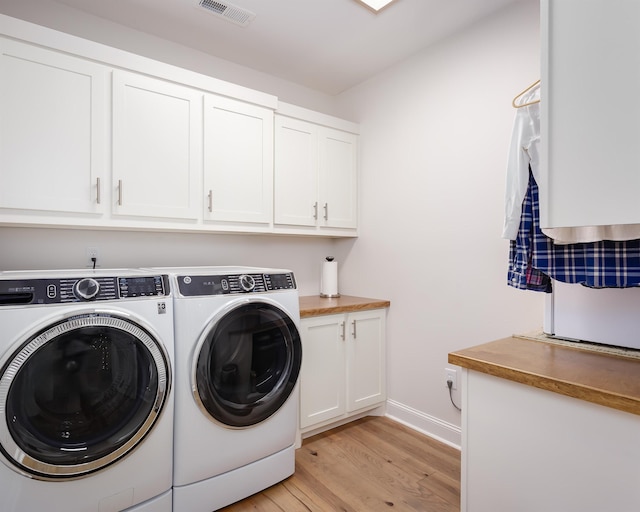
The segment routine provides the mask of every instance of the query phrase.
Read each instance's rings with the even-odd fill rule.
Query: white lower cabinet
[[[385,343],[386,309],[370,310],[305,318],[301,319],[301,329],[303,356],[300,380],[300,428],[303,433],[326,426],[382,405],[386,400]]]
[[[530,512],[571,512],[638,511],[640,500],[639,476],[640,472],[640,416],[479,372],[463,369],[461,512],[507,511]]]

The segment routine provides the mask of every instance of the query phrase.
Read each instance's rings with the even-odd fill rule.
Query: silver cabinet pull
[[[314,214],[313,216],[314,220],[317,220],[318,218],[318,202],[316,201],[313,206],[314,210]]]
[[[324,220],[328,220],[328,203],[325,203],[323,207],[324,209]]]
[[[210,189],[208,193],[208,211],[211,212],[212,212],[212,190]]]
[[[100,177],[97,177],[96,180],[96,204],[100,204],[101,202],[101,181]]]
[[[356,320],[353,320],[352,323],[353,330],[352,331],[352,335],[355,340],[356,338]]]
[[[346,334],[345,329],[345,323],[344,321],[340,323],[341,330],[341,334],[340,336],[342,340],[345,340]]]
[[[123,202],[123,184],[122,180],[118,180],[118,205],[121,206],[122,206]]]

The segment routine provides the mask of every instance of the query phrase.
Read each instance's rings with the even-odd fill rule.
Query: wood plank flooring
[[[460,512],[460,452],[385,417],[368,417],[307,439],[296,453],[296,472],[288,479],[266,490],[222,510],[226,512],[256,511],[263,512],[374,512],[382,511]]]

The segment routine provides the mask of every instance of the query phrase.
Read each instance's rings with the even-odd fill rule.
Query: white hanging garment
[[[541,179],[539,169],[540,113],[540,90],[539,86],[519,95],[519,105],[524,105],[517,108],[513,127],[511,143],[508,154],[506,183],[505,206],[505,217],[502,237],[511,240],[515,240],[521,220],[522,203],[526,193],[529,181],[529,167],[540,190],[544,187]]]

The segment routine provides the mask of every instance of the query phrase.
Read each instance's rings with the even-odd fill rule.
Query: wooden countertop
[[[385,308],[390,306],[390,301],[384,300],[343,295],[336,298],[325,298],[318,296],[300,296],[300,317],[303,318],[338,313],[350,312],[374,309]]]
[[[454,352],[448,355],[449,363],[473,370],[587,401],[634,414],[640,415],[640,359],[606,354],[534,340],[510,337]]]

